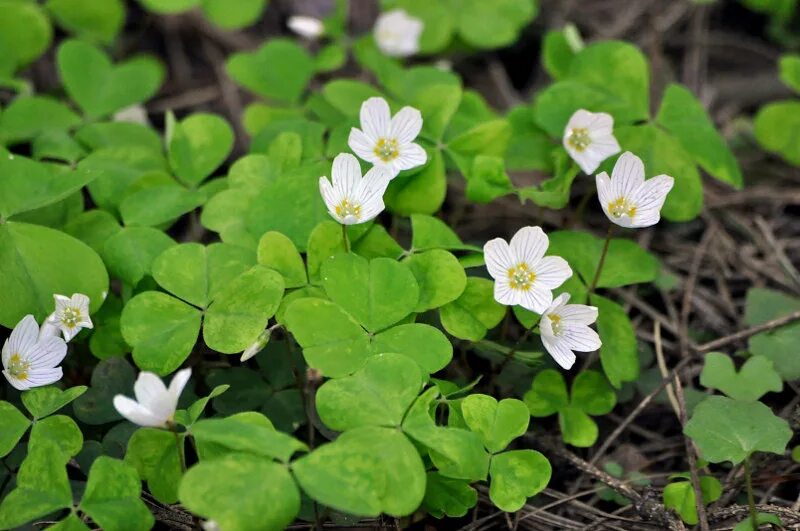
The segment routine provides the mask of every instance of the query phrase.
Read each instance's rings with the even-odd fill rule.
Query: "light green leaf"
[[[0,458],[4,457],[10,453],[15,447],[27,430],[31,423],[15,406],[8,402],[4,401],[0,401],[0,423],[4,427],[0,434]]]
[[[700,449],[702,457],[713,463],[729,461],[737,465],[754,452],[759,451],[782,454],[793,433],[786,421],[774,415],[768,407],[759,402],[750,402],[734,400],[719,396],[712,396],[707,398],[696,407],[692,416],[685,426],[684,433],[693,439]]]
[[[506,117],[512,127],[512,134],[505,156],[506,169],[510,170],[539,170],[551,174],[553,167],[553,152],[557,145],[550,138],[545,131],[540,128],[534,120],[533,109],[528,105],[521,105],[511,109]]]
[[[158,226],[166,223],[171,225],[176,219],[202,205],[206,200],[206,195],[199,191],[187,190],[175,183],[167,185],[149,187],[126,196],[120,204],[120,212],[126,226]]]
[[[463,292],[466,286],[467,279],[463,268],[456,257],[447,251],[438,249],[410,255],[402,263],[408,266],[415,278],[419,287],[419,299],[414,311],[418,313],[443,306],[457,299]]]
[[[569,72],[571,62],[577,52],[572,47],[566,35],[569,27],[568,26],[560,30],[552,30],[547,32],[544,37],[542,45],[541,60],[543,66],[550,76],[557,80],[559,80],[567,76]],[[575,31],[573,25],[571,30]]]
[[[783,523],[777,515],[766,513],[758,512],[756,516],[757,524],[759,527],[764,524],[773,524],[779,527],[783,526]],[[741,521],[734,526],[733,531],[758,531],[753,528],[751,519],[748,516],[746,519]]]
[[[412,250],[419,251],[433,249],[458,250],[473,250],[480,251],[479,247],[464,244],[456,233],[444,222],[438,218],[421,214],[411,214],[412,240]]]
[[[163,177],[168,168],[166,160],[160,152],[155,152],[148,147],[124,145],[99,148],[78,163],[78,168],[97,176],[90,184],[88,188],[92,198],[99,207],[113,212],[121,202],[130,192],[129,188],[136,182],[157,172]]]
[[[543,490],[549,482],[552,471],[551,465],[545,456],[535,450],[515,450],[492,456],[489,473],[491,478],[489,494],[491,501],[500,509],[507,512],[516,512],[524,506],[528,498],[535,495]]]
[[[109,44],[113,42],[125,21],[125,4],[120,0],[48,0],[45,5],[60,26],[79,37],[98,41],[105,44]]]
[[[294,453],[309,450],[305,444],[287,434],[277,431],[271,426],[267,426],[248,421],[243,421],[235,416],[222,419],[215,418],[198,421],[192,428],[192,434],[201,445],[212,444],[216,446],[221,446],[233,452],[246,452],[267,458],[288,462]]]
[[[0,4],[0,11],[4,14],[0,21],[0,48],[3,54],[8,54],[0,65],[0,76],[6,76],[11,77],[15,70],[32,62],[45,52],[49,47],[52,37],[52,28],[47,16],[42,8],[36,3],[13,0],[3,0]]]
[[[125,340],[133,349],[133,358],[140,369],[150,371],[162,376],[169,374],[179,367],[189,355],[197,340],[202,316],[201,311],[175,298],[163,293],[149,291],[140,294],[131,299],[123,310],[120,323],[122,334]]]
[[[384,97],[381,91],[371,85],[360,81],[349,79],[334,79],[323,86],[322,95],[327,102],[340,113],[347,117],[357,120],[359,116],[360,108],[363,102],[371,97]]]
[[[579,409],[590,415],[594,416],[607,414],[613,409],[616,404],[616,395],[604,376],[599,372],[590,370],[586,370],[579,373],[573,381],[571,388],[571,396],[570,405]]]
[[[749,350],[754,355],[761,355],[771,360],[775,368],[784,380],[794,380],[800,377],[800,356],[797,356],[797,346],[800,341],[800,323],[794,323],[752,336],[749,341]],[[760,288],[751,288],[747,294],[745,305],[745,321],[747,325],[752,326],[780,317],[794,311],[800,310],[800,299],[776,291]]]
[[[306,285],[308,281],[303,260],[293,242],[284,235],[278,232],[272,231],[264,234],[260,239],[257,250],[258,263],[279,272],[283,277],[286,288],[296,288]]]
[[[763,356],[755,356],[748,359],[738,373],[731,358],[726,354],[718,352],[712,352],[705,355],[705,363],[700,376],[700,383],[707,388],[718,389],[735,400],[756,401],[769,391],[780,392],[784,386],[780,376],[773,367],[773,363],[767,358]]]
[[[75,132],[75,139],[92,150],[96,150],[109,147],[133,147],[159,154],[162,150],[163,141],[157,132],[149,127],[141,124],[129,122],[99,122],[84,125]]]
[[[29,445],[29,449],[41,443],[42,440],[48,440],[57,444],[65,459],[68,460],[76,455],[81,451],[83,444],[83,436],[76,422],[70,417],[63,415],[55,415],[36,421],[31,429]]]
[[[466,192],[468,199],[480,203],[488,203],[499,197],[506,195],[512,192],[514,188],[508,175],[505,170],[505,162],[503,158],[498,156],[492,156],[478,155],[473,159],[471,167],[465,175],[467,182],[467,188]]]
[[[406,265],[387,258],[377,258],[369,261],[352,253],[335,255],[321,266],[323,286],[331,300],[338,304],[356,318],[369,332],[376,332],[396,323],[410,314],[416,308],[419,298],[419,287],[411,271]]]
[[[229,57],[226,63],[226,68],[229,74],[235,81],[249,90],[263,97],[289,103],[297,102],[314,72],[314,61],[301,46],[287,39],[273,39],[254,52],[240,52]]]
[[[675,510],[681,517],[684,522],[690,525],[696,525],[699,521],[697,513],[696,499],[694,490],[691,481],[679,481],[670,483],[664,487],[663,498],[665,507]],[[708,505],[720,498],[722,490],[721,484],[716,478],[709,476],[700,476],[699,481],[704,505]]]
[[[269,0],[202,0],[202,9],[207,18],[216,25],[224,29],[237,29],[252,25],[260,18]]]
[[[75,40],[69,40],[60,45],[57,54],[57,62],[60,76],[70,97],[77,103],[89,118],[101,118],[128,106],[145,101],[155,94],[160,86],[164,76],[164,70],[160,63],[153,58],[142,56],[135,57],[117,65],[113,64],[104,52],[87,43]]]
[[[615,387],[619,388],[622,382],[634,381],[638,378],[640,369],[635,331],[627,314],[623,307],[607,298],[597,295],[592,295],[590,303],[598,308],[597,330],[603,343],[600,349],[600,359],[603,370],[610,383]]]
[[[432,374],[442,369],[451,361],[453,353],[453,346],[447,338],[439,329],[429,325],[420,323],[410,323],[394,326],[372,337],[371,349],[374,354],[393,353],[399,353],[414,360],[427,373]]]
[[[532,0],[494,0],[491,4],[480,0],[461,0],[452,3],[451,10],[456,18],[459,35],[469,44],[481,48],[495,48],[505,46],[515,41],[521,28],[525,26],[538,12],[537,3]]]
[[[422,388],[423,376],[418,365],[407,357],[397,354],[379,354],[368,359],[363,367],[350,376],[329,380],[320,387],[316,396],[316,407],[321,420],[330,428],[337,431],[344,431],[363,426],[379,426],[396,427],[400,425],[406,412]]]
[[[147,227],[129,227],[116,232],[107,238],[103,247],[102,256],[112,276],[118,278],[130,286],[136,286],[140,280],[151,273],[151,266],[155,258],[175,244],[174,240],[161,231]]]
[[[203,337],[209,347],[219,352],[229,354],[241,352],[256,340],[259,335],[266,327],[268,321],[277,311],[284,292],[283,278],[276,271],[257,265],[232,280],[221,290],[209,307],[206,313],[203,328]]]
[[[42,96],[21,96],[12,101],[3,111],[0,115],[0,141],[10,144],[30,140],[48,131],[62,131],[70,129],[80,124],[80,117],[76,114],[66,105],[56,100]]]
[[[133,531],[150,530],[156,521],[140,497],[141,485],[135,469],[122,461],[105,456],[100,456],[94,462],[90,470],[85,492],[80,504],[80,509],[90,516],[94,522],[104,529],[123,529]]]
[[[473,341],[478,341],[484,337],[489,329],[493,328],[499,324],[506,312],[506,308],[495,301],[493,293],[493,282],[486,279],[474,277],[468,277],[466,287],[459,298],[440,309],[440,316],[442,324],[446,331],[456,337]]]
[[[383,197],[388,210],[396,214],[404,216],[415,214],[433,214],[441,208],[447,192],[447,185],[444,159],[439,151],[429,153],[427,164],[421,168],[403,172],[392,180]]]
[[[800,92],[800,56],[793,54],[782,55],[779,61],[779,73],[781,81],[796,92]]]
[[[577,447],[590,447],[596,442],[598,435],[598,427],[591,417],[578,408],[570,406],[559,411],[559,424],[564,442]]]
[[[169,504],[177,503],[178,497],[178,488],[181,477],[181,467],[174,433],[164,430],[149,428],[142,428],[137,430],[129,440],[125,454],[125,462],[135,467],[140,479],[147,482],[149,492],[162,503]],[[179,444],[184,445],[183,436]]]
[[[569,400],[566,383],[561,373],[553,369],[545,369],[537,374],[531,386],[531,389],[525,393],[523,399],[533,417],[544,417],[552,415],[568,406]]]
[[[224,118],[213,114],[199,113],[191,115],[179,122],[174,124],[168,138],[168,152],[170,165],[177,176],[189,185],[195,186],[212,174],[226,159],[233,147],[234,139],[233,130]]]
[[[34,419],[41,419],[54,413],[82,395],[87,391],[88,387],[84,386],[77,386],[66,390],[62,390],[52,385],[34,388],[22,393],[21,398],[23,403]]]
[[[427,477],[425,497],[423,501],[424,506],[428,513],[437,518],[449,517],[454,518],[465,516],[470,508],[474,507],[477,502],[477,491],[471,487],[468,481],[448,478],[437,472],[428,472]]]
[[[203,0],[139,0],[150,11],[161,14],[173,14],[185,11],[201,3]]]
[[[491,396],[480,394],[473,394],[464,398],[461,402],[461,411],[465,421],[471,430],[480,434],[487,449],[495,454],[505,449],[511,441],[527,432],[530,416],[530,412],[523,401],[512,399],[504,399],[499,402]]]
[[[425,0],[398,0],[395,4],[411,15],[423,21],[423,29],[419,42],[421,54],[430,54],[442,51],[450,42],[453,35],[456,18],[446,2],[429,2]]]

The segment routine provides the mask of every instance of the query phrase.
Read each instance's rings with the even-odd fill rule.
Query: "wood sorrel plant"
[[[544,36],[542,62],[553,80],[523,104],[498,112],[452,70],[434,65],[435,54],[460,46],[472,51],[511,45],[538,10],[533,0],[419,2],[389,1],[371,33],[349,35],[347,2],[341,0],[324,20],[296,15],[287,24],[299,37],[270,38],[252,50],[238,49],[224,60],[225,98],[240,97],[232,82],[252,97],[235,127],[219,114],[154,100],[170,76],[159,59],[114,47],[128,8],[122,0],[23,2],[0,0],[0,78],[11,90],[0,115],[0,326],[4,326],[0,398],[0,530],[44,522],[59,530],[146,530],[156,526],[234,531],[283,529],[299,519],[314,524],[393,517],[398,527],[426,518],[459,518],[492,505],[488,517],[546,503],[538,497],[558,472],[550,462],[558,455],[616,490],[608,499],[632,501],[639,517],[670,528],[707,522],[706,505],[721,499],[720,462],[743,463],[750,527],[775,521],[775,514],[754,505],[751,458],[755,452],[783,453],[793,433],[786,421],[758,400],[799,376],[791,327],[770,332],[797,301],[754,289],[747,305],[751,355],[741,368],[724,352],[707,355],[699,382],[725,394],[696,401],[689,419],[682,385],[664,368],[661,388],[645,388],[647,365],[620,289],[664,281],[660,259],[633,240],[633,230],[695,219],[703,207],[700,169],[732,188],[744,184],[739,165],[697,98],[683,85],[669,84],[660,102],[650,104],[649,65],[635,45],[620,41],[582,42],[574,27]],[[642,494],[594,466],[620,432],[614,432],[588,462],[565,447],[592,448],[600,439],[606,415],[631,397],[639,385],[645,406],[667,387],[685,435],[697,446],[705,472],[699,476],[693,447],[663,490],[663,504],[645,512]],[[139,7],[161,16],[197,8],[206,32],[215,35],[259,21],[267,0],[142,0]],[[464,195],[473,204],[519,198],[525,219],[465,237],[445,220],[480,214],[453,205]],[[52,47],[60,86],[44,90],[24,70]],[[519,186],[508,173],[536,171],[548,176],[535,185]],[[546,222],[541,209],[566,210],[572,224]],[[567,208],[576,179],[590,191],[575,208]],[[762,135],[758,141],[790,160],[792,155]],[[686,343],[685,357],[712,349]],[[69,35],[54,43],[52,23]],[[758,122],[777,119],[768,107]],[[654,335],[661,366],[664,347]]]

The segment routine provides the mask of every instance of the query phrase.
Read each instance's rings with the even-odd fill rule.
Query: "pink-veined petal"
[[[640,188],[636,192],[632,201],[636,206],[637,210],[633,222],[635,227],[644,227],[653,225],[659,221],[660,217],[660,212],[668,194],[674,186],[674,179],[666,175],[659,175],[644,182]]]
[[[575,325],[573,326],[565,326],[561,338],[565,346],[571,350],[582,352],[592,352],[598,349],[603,345],[596,331],[585,325]]]
[[[597,320],[598,314],[598,308],[591,306],[580,304],[568,304],[559,310],[559,314],[562,318],[565,324],[571,324],[588,325],[593,323]]]
[[[490,275],[495,279],[507,279],[509,270],[516,265],[508,243],[501,238],[496,238],[486,242],[483,248],[485,264]]]
[[[22,354],[32,348],[37,343],[39,332],[39,326],[33,315],[25,315],[18,323],[12,331],[3,348],[2,355],[2,362],[4,367],[7,367],[9,358],[15,354]]]
[[[494,287],[493,291],[495,300],[499,303],[508,306],[514,306],[521,303],[521,292],[511,288],[506,278],[497,278],[494,283]]]
[[[612,188],[611,193],[613,200],[622,197],[629,200],[633,197],[634,192],[641,186],[644,181],[645,173],[644,165],[641,159],[630,152],[624,152],[617,160],[613,169],[611,179]]]
[[[573,273],[568,263],[562,257],[554,256],[546,256],[539,261],[533,268],[536,277],[534,283],[536,285],[540,285],[551,290],[557,288],[563,284]]]
[[[533,287],[526,291],[521,291],[521,299],[519,305],[528,310],[541,314],[551,305],[553,300],[552,291],[543,286],[538,282],[534,281]]]
[[[393,162],[395,166],[399,170],[405,170],[424,165],[427,161],[427,153],[421,146],[415,143],[411,143],[409,144],[401,145],[399,148],[399,155]]]
[[[21,354],[22,358],[27,362],[31,364],[31,368],[36,369],[47,369],[57,367],[67,354],[67,346],[64,340],[59,337],[52,336],[43,339],[30,348],[25,352]]]
[[[376,141],[367,137],[362,131],[356,128],[352,128],[349,135],[348,141],[348,145],[353,152],[361,159],[374,164],[379,162],[381,160],[375,153]]]
[[[397,140],[401,145],[411,143],[419,134],[423,125],[423,120],[420,111],[410,106],[404,106],[391,120],[391,132],[389,137]]]
[[[63,371],[61,367],[56,367],[54,368],[33,368],[28,371],[26,382],[31,387],[39,387],[52,384],[59,381],[63,376]]]
[[[545,348],[558,365],[562,367],[563,369],[568,370],[573,366],[576,360],[575,354],[558,338],[549,338],[542,336],[542,342]]]
[[[391,129],[391,117],[389,105],[385,99],[380,97],[371,97],[362,103],[360,110],[360,120],[361,128],[366,135],[374,142],[381,138],[389,137]]]
[[[351,154],[347,153],[341,153],[335,157],[332,167],[332,179],[333,187],[341,197],[351,197],[361,179],[361,169],[357,158]]]
[[[536,264],[542,259],[549,245],[549,240],[547,236],[541,228],[537,226],[528,226],[518,230],[511,239],[509,245],[514,264],[525,263],[531,268],[535,268]]]

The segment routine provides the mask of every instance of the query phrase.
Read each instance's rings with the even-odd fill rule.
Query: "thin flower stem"
[[[180,435],[177,430],[177,427],[173,427],[172,431],[175,437],[176,447],[178,453],[181,470],[182,474],[185,474],[187,470],[185,454],[184,449]]]
[[[750,460],[749,456],[745,458],[744,464],[744,468],[746,484],[747,500],[748,500],[749,512],[753,531],[758,531],[758,522],[753,490],[752,485]]]
[[[604,265],[605,260],[613,233],[614,228],[614,224],[609,224],[609,226],[604,244],[599,261],[587,293],[587,304],[595,289]]]
[[[344,224],[341,225],[342,228],[343,244],[345,252],[348,253],[350,252],[350,247],[347,230],[347,226]]]

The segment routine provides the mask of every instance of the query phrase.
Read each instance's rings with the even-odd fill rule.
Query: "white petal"
[[[368,138],[361,130],[352,127],[350,133],[348,140],[348,145],[354,153],[363,160],[375,164],[376,164],[382,161],[375,153],[376,140]]]
[[[574,326],[565,326],[561,338],[565,346],[573,351],[586,352],[592,352],[600,348],[602,344],[598,334],[594,330],[587,326],[583,325],[576,325]]]
[[[170,411],[167,388],[161,380],[155,373],[144,371],[139,374],[134,385],[134,393],[136,400],[141,406],[159,417],[167,418],[174,410]]]
[[[359,184],[354,200],[361,205],[361,219],[357,221],[362,223],[373,219],[382,212],[385,208],[383,197],[390,180],[389,175],[383,168],[377,167],[373,167],[366,174]]]
[[[12,376],[5,370],[3,370],[2,373],[5,377],[9,383],[13,387],[18,390],[23,391],[31,388],[31,386],[26,380],[22,380]]]
[[[541,314],[551,305],[553,300],[552,291],[543,286],[539,282],[534,282],[533,286],[527,291],[521,291],[521,301],[518,303],[525,309]]]
[[[609,136],[613,138],[613,127],[614,123],[613,118],[610,114],[599,112],[597,113],[588,113],[591,115],[586,127],[588,130],[589,135],[593,142]]]
[[[53,368],[40,368],[36,369],[34,368],[28,371],[27,379],[26,381],[29,387],[39,387],[52,384],[60,380],[63,376],[63,372],[61,367],[57,367]]]
[[[332,177],[333,187],[341,197],[351,197],[358,183],[361,179],[361,169],[357,158],[349,153],[341,153],[334,158],[332,169]]]
[[[522,262],[535,269],[537,263],[542,259],[549,245],[549,240],[547,236],[541,228],[537,226],[533,227],[529,226],[518,230],[511,239],[510,244],[510,250],[515,265]]]
[[[54,298],[56,313],[64,312],[62,311],[71,305],[71,298],[58,294],[54,294]]]
[[[427,160],[427,153],[422,147],[415,143],[403,145],[399,146],[399,155],[393,162],[394,166],[398,170],[405,170],[417,167],[425,164]]]
[[[483,248],[485,264],[490,275],[495,279],[507,279],[509,269],[516,265],[508,243],[501,238],[496,238],[487,242]]]
[[[191,376],[192,371],[190,367],[177,372],[173,377],[170,383],[169,389],[169,393],[174,400],[173,409],[173,414],[176,407],[177,407],[177,403],[183,391]]]
[[[404,106],[391,120],[391,132],[389,136],[396,139],[401,144],[407,144],[412,142],[419,134],[423,125],[423,121],[422,116],[419,110],[409,106]]]
[[[611,189],[611,180],[606,172],[602,172],[596,175],[596,184],[598,195],[598,199],[603,210],[610,219],[611,217],[608,208],[608,204],[614,200]]]
[[[59,326],[65,342],[69,342],[81,329],[78,327],[71,328],[62,322]]]
[[[561,286],[573,273],[568,263],[562,257],[554,256],[548,256],[541,259],[533,268],[533,270],[536,276],[534,282],[535,285],[540,285],[551,290]]]
[[[49,369],[58,366],[67,354],[67,346],[64,340],[59,337],[55,337],[51,336],[43,339],[21,354],[21,357],[30,364],[32,369]]]
[[[3,349],[2,356],[3,367],[7,367],[9,358],[14,354],[22,354],[32,348],[37,343],[39,332],[39,326],[35,319],[32,315],[26,315],[13,329]]]
[[[641,159],[630,152],[625,152],[620,156],[616,162],[612,173],[611,182],[612,186],[611,193],[613,200],[621,197],[630,200],[635,192],[644,182],[645,171],[643,163]]]
[[[77,293],[72,295],[71,302],[71,306],[80,310],[81,314],[89,314],[90,302],[90,298],[83,294]]]
[[[140,426],[147,427],[164,427],[167,419],[159,417],[148,410],[135,401],[122,395],[116,395],[113,400],[113,404],[118,413],[131,422]]]
[[[324,32],[324,26],[322,21],[313,17],[305,16],[290,16],[287,22],[288,29],[301,36],[310,39],[318,39]]]
[[[558,365],[567,370],[569,370],[574,364],[576,360],[575,354],[561,341],[556,337],[554,341],[542,336],[542,342],[548,352]]]
[[[40,341],[48,337],[60,337],[61,332],[59,327],[51,323],[49,316],[43,323],[40,328],[38,339]]]
[[[660,215],[660,211],[668,194],[674,186],[674,179],[666,175],[660,175],[646,180],[633,196],[632,201],[636,206],[637,210],[634,216],[634,226],[639,227],[651,226],[659,221]]]
[[[559,309],[561,307],[566,305],[570,299],[570,293],[563,293],[556,297],[550,307],[545,311],[545,315],[552,313]],[[562,312],[558,312],[560,316]]]
[[[499,303],[508,306],[514,306],[521,303],[521,292],[517,290],[512,290],[507,280],[503,278],[500,278],[494,281],[494,298]]]
[[[338,221],[335,209],[336,205],[338,205],[341,199],[333,188],[329,180],[325,177],[320,177],[319,183],[320,193],[331,216]]]
[[[558,312],[565,324],[570,325],[574,324],[579,325],[589,325],[595,322],[598,316],[598,308],[582,304],[567,304]]]
[[[587,149],[581,152],[579,152],[571,147],[565,146],[570,156],[578,165],[585,174],[591,175],[599,166],[603,159],[597,156],[597,154]]]
[[[564,134],[565,139],[569,137],[573,129],[588,129],[590,124],[596,115],[596,114],[584,109],[579,109],[572,114],[565,127]]]
[[[620,147],[615,138],[613,137],[608,137],[597,141],[593,141],[586,149],[584,153],[587,159],[588,160],[592,160],[596,165],[594,169],[590,173],[596,170],[599,165],[608,158],[620,152]]]
[[[390,136],[391,126],[391,117],[389,105],[385,99],[380,97],[371,97],[362,103],[360,110],[360,120],[361,128],[366,135],[371,139],[373,144],[380,138],[386,138]]]

